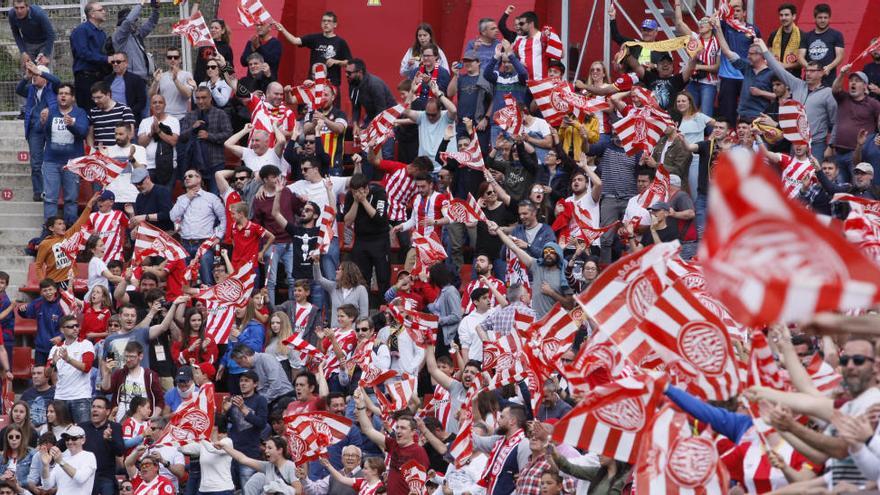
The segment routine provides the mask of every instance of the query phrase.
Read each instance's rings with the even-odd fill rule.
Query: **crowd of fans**
[[[232,41],[224,19],[208,22],[216,48],[199,48],[192,73],[183,68],[180,48],[151,54],[144,44],[160,18],[156,0],[120,10],[114,29],[101,2],[85,3],[85,22],[71,32],[74,82],[61,82],[51,71],[55,32],[44,10],[27,0],[13,0],[8,16],[26,76],[18,85],[30,154],[34,201],[44,202],[45,228],[34,254],[40,295],[30,302],[10,299],[8,275],[0,271],[0,366],[9,374],[16,315],[37,321],[34,363],[30,385],[8,409],[8,424],[0,433],[0,494],[103,494],[411,494],[400,468],[412,459],[425,467],[431,494],[614,494],[632,491],[632,465],[550,439],[553,426],[581,399],[558,373],[543,383],[543,402],[533,411],[525,383],[468,394],[484,368],[484,344],[514,333],[517,313],[542,318],[557,305],[568,311],[611,262],[655,243],[679,240],[683,259],[693,258],[704,231],[714,163],[721,152],[739,147],[766,154],[780,175],[791,163],[809,163],[816,172],[792,186],[794,197],[819,214],[845,218],[845,207],[831,201],[836,192],[880,200],[880,50],[865,67],[844,65],[844,36],[832,27],[830,5],[814,7],[815,30],[800,30],[795,5],[779,4],[779,26],[766,38],[745,20],[744,0],[728,0],[732,19],[756,31],[754,40],[718,14],[690,25],[674,0],[676,29],[701,43],[696,55],[678,66],[673,52],[654,48],[660,26],[646,18],[635,40],[620,33],[614,10],[608,13],[615,43],[639,42],[611,67],[594,61],[573,88],[610,104],[608,110],[549,124],[529,90],[529,80],[568,77],[568,68],[548,53],[548,35],[535,14],[507,7],[498,19],[484,18],[459,59],[439,48],[430,24],[420,24],[400,63],[401,82],[389,88],[335,31],[341,19],[326,11],[318,33],[296,36],[279,23],[257,23],[252,39]],[[814,493],[875,488],[880,472],[880,435],[875,433],[880,402],[876,338],[812,337],[783,327],[770,329],[774,351],[802,394],[750,388],[747,395],[777,404],[765,419],[784,439],[768,453],[756,439],[751,417],[733,404],[709,404],[669,385],[667,399],[716,432],[718,450],[738,493]],[[323,409],[353,420],[350,432],[321,458],[299,466],[292,463],[284,426],[291,416]],[[211,381],[220,392],[213,438],[177,447],[153,445],[175,410]],[[224,330],[229,340],[217,343],[199,289],[218,284],[256,258],[257,289]],[[650,153],[627,153],[612,124],[640,103],[636,88],[644,88],[673,121]],[[184,277],[190,259],[170,261],[154,256],[132,263],[133,230],[148,223],[175,236],[191,259],[212,236],[221,243],[203,253],[197,279]],[[295,82],[278,80],[284,40],[310,51],[310,64],[326,65],[326,95],[313,107],[298,99]],[[366,351],[379,371],[419,377],[411,404],[393,412],[360,385],[355,356]],[[122,173],[78,210],[80,177],[63,166],[90,149],[127,164]],[[792,98],[805,106],[813,142],[795,146],[778,136],[779,104]],[[66,301],[77,265],[59,245],[84,228],[92,232],[81,255],[88,263],[87,290],[80,303]],[[437,344],[417,343],[392,314],[403,300],[408,308],[438,316]],[[406,104],[385,144],[349,153],[346,149],[383,111]],[[464,401],[473,401],[474,454],[459,468],[450,453]],[[815,355],[844,376],[839,387],[819,393],[803,376]],[[651,185],[660,163],[669,173],[669,197],[645,207],[637,200]],[[414,235],[442,242],[446,259],[425,268],[413,247]],[[485,220],[461,224],[449,216],[450,201],[475,198]],[[589,212],[592,229],[620,222],[589,246],[577,232],[574,205]],[[505,106],[511,96],[522,115],[523,133],[509,133],[492,117]],[[466,149],[475,134],[486,169],[462,166],[444,153]],[[561,360],[570,363],[597,329],[585,319]],[[294,334],[328,356],[315,368],[288,341]],[[322,255],[318,248],[326,206],[341,224]],[[351,116],[340,109],[342,76],[347,79]],[[247,76],[235,77],[236,64],[247,67]],[[433,413],[423,412],[430,397],[436,400]]]

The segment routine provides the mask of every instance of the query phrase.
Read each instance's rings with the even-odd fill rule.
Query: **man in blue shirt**
[[[725,59],[732,65],[734,71],[738,71],[743,77],[740,93],[739,102],[736,110],[740,120],[752,121],[760,115],[776,97],[772,90],[771,78],[775,75],[769,68],[762,49],[760,45],[754,44],[748,47],[747,60],[731,49],[726,38],[725,30],[718,30],[717,35],[718,42]],[[712,23],[717,22],[713,18]]]
[[[718,111],[716,115],[724,118],[728,122],[737,122],[737,98],[743,86],[743,76],[733,65],[727,57],[720,57],[718,99]],[[721,22],[720,29],[715,27],[716,34],[723,33],[731,50],[743,58],[747,58],[748,50],[752,43],[751,39],[745,34],[736,30],[726,22]],[[734,17],[752,29],[760,39],[761,34],[757,26],[745,22],[746,13],[744,6],[744,0],[730,0],[729,5]]]
[[[49,63],[52,58],[55,38],[55,32],[53,26],[45,12],[38,5],[29,5],[28,0],[13,0],[12,6],[9,10],[8,19],[11,30],[17,46],[21,53],[22,62],[33,61],[44,64]],[[39,58],[40,53],[44,56],[45,60]]]
[[[16,93],[20,96],[25,98],[23,113],[25,128],[25,137],[28,142],[33,194],[33,201],[42,201],[43,187],[42,166],[45,141],[45,134],[43,129],[44,113],[57,106],[55,92],[60,80],[49,72],[48,68],[44,66],[38,66],[29,61],[25,63],[27,72],[26,77],[19,82],[16,87]]]
[[[77,105],[87,111],[95,106],[91,98],[91,87],[94,83],[102,80],[110,71],[109,66],[111,59],[104,51],[107,36],[99,27],[106,21],[107,13],[104,7],[98,1],[91,1],[85,5],[84,12],[87,20],[78,26],[71,32],[70,41],[73,58],[73,69]]]

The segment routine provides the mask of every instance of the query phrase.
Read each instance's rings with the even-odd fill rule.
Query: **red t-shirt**
[[[234,224],[230,207],[234,204],[242,202],[242,200],[238,192],[230,188],[223,194],[223,198],[225,209],[226,225],[226,229],[223,240],[223,244],[232,244],[232,227]]]
[[[104,333],[107,331],[109,319],[111,315],[109,308],[100,309],[95,309],[88,303],[84,303],[83,318],[81,332],[81,337],[84,338],[90,333]]]
[[[249,220],[245,227],[239,227],[237,223],[233,223],[232,232],[232,237],[233,251],[231,261],[234,270],[242,265],[249,262],[255,258],[259,252],[260,245],[260,241],[265,231],[263,227]]]
[[[356,478],[352,487],[359,495],[373,495],[377,493],[379,488],[383,486],[381,481],[376,482],[376,484],[370,487],[367,482],[364,478]]]
[[[410,460],[414,460],[424,466],[430,465],[428,457],[424,449],[416,443],[411,444],[405,447],[401,447],[393,437],[386,435],[385,441],[387,456],[386,465],[388,465],[387,478],[387,493],[390,495],[405,495],[409,494],[409,487],[401,472],[402,466]]]
[[[173,495],[175,492],[173,482],[162,476],[158,476],[151,482],[146,482],[138,475],[131,481],[134,489],[134,495]]]
[[[184,260],[168,261],[163,269],[167,273],[166,284],[166,293],[165,297],[167,301],[174,301],[178,296],[183,295],[182,289],[184,281],[184,277],[187,267]]]

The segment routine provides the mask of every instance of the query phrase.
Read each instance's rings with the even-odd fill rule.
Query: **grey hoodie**
[[[152,9],[152,13],[146,22],[139,26],[137,24],[143,5],[135,5],[124,20],[119,24],[112,36],[113,47],[116,52],[124,52],[128,58],[128,71],[139,76],[149,83],[150,78],[154,69],[154,63],[151,54],[145,50],[145,39],[155,28],[159,20],[159,9]]]

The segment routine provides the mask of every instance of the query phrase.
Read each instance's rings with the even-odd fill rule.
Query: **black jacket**
[[[126,71],[123,75],[125,86],[126,105],[132,109],[136,121],[135,128],[135,132],[143,117],[145,108],[147,107],[147,91],[146,82],[140,77],[130,72]],[[116,76],[115,74],[111,74],[104,78],[104,82],[110,88]]]
[[[349,85],[349,95],[352,106],[352,121],[360,124],[362,122],[369,122],[377,115],[383,111],[397,104],[392,92],[383,80],[372,74],[365,73],[362,80],[358,85]]]
[[[91,452],[95,455],[97,465],[96,478],[111,479],[115,479],[116,461],[116,457],[124,454],[125,450],[122,434],[122,429],[120,424],[115,422],[109,421],[99,428],[97,428],[89,421],[78,424],[85,431],[85,439],[84,450]],[[111,429],[111,436],[110,440],[105,440],[103,434],[104,430],[108,427]]]

